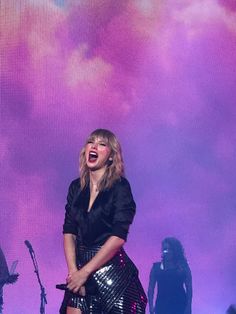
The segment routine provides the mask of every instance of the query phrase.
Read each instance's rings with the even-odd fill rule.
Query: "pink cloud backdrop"
[[[160,258],[160,242],[165,236],[174,235],[183,242],[193,275],[193,314],[222,314],[235,299],[236,284],[235,277],[236,251],[236,173],[235,169],[236,155],[236,8],[235,1],[200,0],[184,1],[128,0],[74,1],[59,1],[2,0],[1,5],[1,90],[0,153],[1,172],[0,191],[0,244],[4,251],[9,264],[15,259],[19,259],[18,271],[20,275],[17,284],[4,288],[5,314],[26,314],[39,313],[40,292],[29,253],[23,241],[27,239],[32,243],[37,257],[41,278],[47,294],[46,314],[57,314],[63,294],[55,289],[55,284],[64,281],[66,270],[62,246],[62,228],[65,200],[69,183],[78,175],[78,155],[86,136],[94,129],[100,127],[111,129],[116,133],[122,144],[126,167],[126,175],[131,183],[137,206],[136,219],[132,227],[126,249],[139,268],[141,280],[147,291],[149,273],[152,263]]]

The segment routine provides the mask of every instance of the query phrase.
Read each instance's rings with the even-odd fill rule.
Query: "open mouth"
[[[95,162],[97,160],[98,156],[98,154],[94,151],[90,151],[89,154],[89,159],[88,157],[89,161],[90,162]]]

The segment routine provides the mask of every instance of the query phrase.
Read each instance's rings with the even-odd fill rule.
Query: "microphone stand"
[[[34,251],[32,247],[28,247],[31,258],[33,262],[34,268],[35,269],[34,271],[36,274],[38,282],[39,283],[41,292],[40,297],[41,302],[40,305],[40,314],[45,314],[45,304],[47,304],[45,289],[42,284],[39,274],[39,270],[36,258]]]

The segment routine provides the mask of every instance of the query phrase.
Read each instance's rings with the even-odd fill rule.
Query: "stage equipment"
[[[45,314],[45,306],[47,303],[45,289],[42,284],[39,274],[39,270],[36,258],[35,253],[31,244],[28,240],[23,241],[29,250],[30,255],[33,262],[34,267],[34,271],[36,274],[38,282],[40,286],[41,293],[40,294],[40,301],[41,299],[40,308],[40,314]]]

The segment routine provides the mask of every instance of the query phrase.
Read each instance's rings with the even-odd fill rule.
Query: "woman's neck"
[[[99,184],[99,183],[101,180],[105,172],[105,169],[101,169],[94,171],[90,171],[90,176],[89,174],[90,180],[90,185],[92,186],[96,186],[96,188]]]

